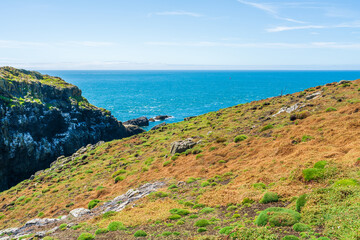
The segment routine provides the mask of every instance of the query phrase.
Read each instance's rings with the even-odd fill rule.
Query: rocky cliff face
[[[91,143],[95,143],[101,140],[108,141],[129,136],[144,131],[134,126],[126,127],[112,116],[109,111],[94,106],[81,96],[81,90],[59,78],[9,67],[1,67],[0,73],[0,190],[3,190],[30,176],[38,170],[48,167],[58,156],[71,154],[81,147]]]

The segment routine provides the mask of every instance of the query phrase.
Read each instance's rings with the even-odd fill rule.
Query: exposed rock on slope
[[[5,189],[18,182],[28,177],[36,171],[45,168],[60,155],[70,155],[81,147],[90,143],[95,143],[101,140],[108,141],[129,136],[142,131],[136,128],[127,128],[112,116],[109,111],[94,106],[81,96],[81,89],[57,77],[53,77],[34,72],[7,67],[1,67],[0,72],[0,153],[0,190]]]

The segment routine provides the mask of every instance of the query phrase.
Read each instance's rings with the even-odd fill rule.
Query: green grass
[[[202,219],[197,221],[196,221],[194,225],[194,226],[199,227],[205,227],[211,224],[208,220],[204,219]]]
[[[245,135],[239,135],[235,137],[234,140],[235,143],[243,141],[247,139],[248,137]]]
[[[147,235],[147,233],[146,232],[142,230],[139,230],[134,233],[134,237],[146,237]]]
[[[92,200],[91,200],[88,205],[88,209],[92,209],[98,205],[99,202],[100,204],[100,200],[96,199]]]
[[[260,203],[267,204],[265,203],[276,202],[279,200],[279,197],[277,193],[271,192],[266,192],[263,196],[261,200],[260,199]]]

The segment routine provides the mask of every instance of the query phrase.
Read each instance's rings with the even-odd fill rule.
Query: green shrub
[[[79,223],[79,225],[77,225],[70,227],[72,230],[76,230],[81,228],[82,227]]]
[[[261,190],[266,189],[266,185],[264,183],[260,182],[261,183],[257,183],[253,184],[253,187],[256,189]]]
[[[329,163],[326,161],[319,161],[314,164],[314,168],[322,169],[326,168],[324,167]]]
[[[97,199],[93,199],[95,200],[91,200],[88,205],[88,209],[93,209],[96,205],[97,207],[97,204],[101,201]]]
[[[359,184],[357,180],[353,179],[343,179],[339,180],[334,183],[334,187],[339,187],[354,186],[358,186]]]
[[[199,233],[201,233],[207,231],[207,229],[205,228],[200,228],[196,231]]]
[[[105,213],[102,215],[103,220],[104,219],[105,219],[113,216],[117,214],[118,213],[114,211],[110,211]]]
[[[304,206],[305,206],[307,199],[306,200],[307,196],[308,195],[304,194],[300,196],[296,201],[296,209],[299,213]]]
[[[284,237],[283,236],[282,240],[299,240],[299,238],[293,235],[288,235]]]
[[[88,174],[93,173],[93,170],[89,170],[91,169],[87,170],[84,172]]]
[[[123,223],[115,221],[113,222],[111,222],[108,226],[108,230],[111,231],[125,230],[126,228]]]
[[[201,183],[201,187],[206,187],[210,185],[211,184],[207,181],[205,181]]]
[[[260,199],[260,203],[264,203],[262,204],[273,202],[277,202],[279,199],[278,194],[273,192],[266,192],[263,196],[261,200]]]
[[[202,213],[206,213],[204,214],[209,213],[210,213],[214,211],[214,208],[206,207],[204,208],[199,212]]]
[[[173,162],[169,161],[165,161],[163,164],[163,168],[164,167],[171,164]]]
[[[171,209],[170,212],[172,214],[178,214],[182,216],[184,216],[190,214],[190,211],[185,209],[181,209],[175,208],[173,209]]]
[[[92,240],[96,238],[92,235],[93,234],[88,233],[81,233],[79,237],[78,236],[77,240]]]
[[[65,223],[64,223],[60,225],[59,228],[61,230],[66,230],[68,225]]]
[[[190,215],[189,218],[193,219],[198,218],[198,215],[196,214],[192,214],[194,215]]]
[[[270,226],[291,226],[300,221],[300,214],[297,212],[290,209],[283,208],[277,207],[270,207],[260,213],[258,217],[257,217],[255,221],[256,225],[260,226],[264,226],[268,224],[269,222]]]
[[[243,206],[245,204],[251,204],[255,202],[254,200],[248,198],[244,198],[242,201]]]
[[[332,240],[330,238],[324,237],[321,237],[317,238],[317,240]]]
[[[173,235],[178,236],[182,234],[179,232],[175,232],[177,231],[173,232]]]
[[[124,176],[119,176],[115,177],[115,181],[114,179],[115,183],[117,183],[124,180],[126,177]]]
[[[192,177],[188,178],[186,181],[187,183],[191,183],[196,181],[196,178]]]
[[[168,236],[172,235],[172,232],[168,231],[163,232],[161,235],[164,236]]]
[[[261,132],[274,128],[274,126],[270,124],[265,126],[259,131]]]
[[[225,228],[220,229],[219,234],[229,235],[233,230],[235,228],[232,226],[226,226],[228,227],[223,227]]]
[[[238,135],[240,136],[236,136],[234,139],[234,141],[235,143],[246,140],[248,137],[245,135]]]
[[[194,226],[199,227],[205,227],[211,224],[210,223],[209,221],[205,219],[200,219],[202,220],[197,220],[199,221],[195,222]]]
[[[114,173],[113,174],[112,176],[113,178],[121,174],[127,173],[126,172],[126,170],[122,169],[119,170]]]
[[[307,168],[309,169],[304,169],[302,173],[303,173],[303,177],[305,181],[317,180],[318,179],[324,178],[324,171],[323,169],[315,168]]]
[[[301,140],[302,142],[306,142],[311,140],[315,137],[313,137],[309,135],[303,135]]]
[[[96,235],[103,234],[109,232],[109,230],[105,228],[99,228],[101,229],[97,229],[95,232]]]
[[[327,112],[337,111],[337,109],[333,107],[330,107],[325,110]]]
[[[227,211],[233,211],[237,209],[237,206],[229,206],[227,209]]]
[[[301,223],[297,223],[293,225],[293,230],[297,232],[305,232],[311,230],[311,229],[308,225]]]
[[[232,219],[239,218],[242,216],[239,214],[234,214],[232,217]]]
[[[177,188],[179,187],[175,184],[173,184],[169,186],[168,189],[172,189]]]
[[[147,235],[147,233],[146,232],[142,230],[139,230],[134,233],[134,237],[146,237]]]
[[[185,206],[192,207],[194,206],[194,203],[189,201],[186,201],[184,204]]]
[[[176,225],[184,225],[185,223],[185,221],[184,220],[180,220],[176,222]]]
[[[171,220],[176,220],[181,218],[181,215],[177,214],[174,214],[170,216],[167,218]]]

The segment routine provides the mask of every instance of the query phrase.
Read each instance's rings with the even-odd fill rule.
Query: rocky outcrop
[[[189,138],[185,140],[176,141],[171,144],[171,151],[170,149],[171,154],[180,153],[184,152],[189,149],[193,148],[197,143],[192,140],[194,139]]]
[[[162,121],[166,119],[170,118],[173,116],[163,115],[158,115],[160,116],[156,116],[154,119],[158,121]]]
[[[29,177],[38,170],[46,168],[60,155],[70,155],[83,146],[97,142],[101,140],[108,141],[130,136],[143,131],[135,126],[128,128],[114,118],[109,111],[94,106],[81,96],[81,90],[59,78],[9,67],[2,67],[0,71],[0,176],[0,190],[6,189],[24,179]]]
[[[166,125],[168,125],[164,122],[162,123],[157,125],[150,129],[151,130],[156,130],[161,128],[165,126]]]
[[[135,119],[134,119],[126,121],[127,122],[123,122],[124,125],[132,125],[141,126],[139,127],[144,126],[149,126],[149,121],[147,117],[140,117]]]

